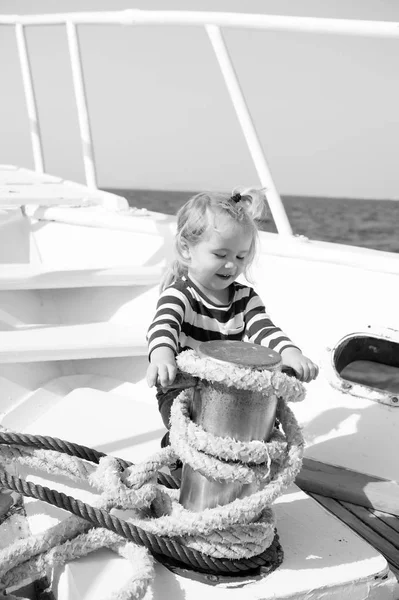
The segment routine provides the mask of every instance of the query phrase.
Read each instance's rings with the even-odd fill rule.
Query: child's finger
[[[302,365],[302,376],[301,380],[307,383],[309,381],[310,373],[309,367],[307,363],[306,363]]]
[[[312,363],[311,370],[310,369],[311,380],[314,380],[318,376],[319,370],[318,366],[316,364]]]
[[[303,366],[299,364],[296,364],[296,365],[292,367],[296,373],[297,377],[300,381],[303,381],[304,379],[304,375]]]
[[[168,384],[171,385],[175,379],[176,377],[177,372],[177,368],[176,366],[171,364],[172,365],[168,365],[168,375],[169,379]]]
[[[169,377],[168,366],[166,365],[160,365],[158,368],[158,380],[162,388],[163,387],[167,387],[169,384]]]
[[[158,369],[156,365],[154,365],[150,364],[147,370],[146,378],[149,387],[153,387],[155,385],[157,381]]]

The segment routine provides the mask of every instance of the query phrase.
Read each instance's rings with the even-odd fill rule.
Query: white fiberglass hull
[[[399,408],[341,392],[331,385],[328,365],[330,349],[343,337],[353,332],[367,330],[399,330],[396,293],[399,288],[399,255],[297,238],[289,238],[261,232],[261,253],[252,270],[253,284],[262,297],[273,319],[321,368],[319,378],[307,386],[308,398],[294,409],[304,428],[308,456],[370,474],[399,481],[399,464],[387,458],[398,455],[399,441],[395,433],[399,424]],[[132,328],[135,342],[140,347],[135,356],[145,353],[145,333],[154,311],[158,293],[157,285],[163,269],[172,255],[174,218],[162,214],[121,212],[117,215],[96,209],[54,208],[36,210],[34,216],[60,220],[56,222],[18,217],[1,228],[4,242],[1,293],[3,328],[7,337],[13,331],[36,328],[38,324],[48,327],[60,325],[75,327],[91,325],[95,339],[95,326],[113,325],[115,329],[110,338],[119,336],[117,329]],[[74,357],[79,359],[101,358],[103,354],[95,349]],[[4,352],[2,371],[14,368]],[[73,345],[69,354],[61,352],[54,360],[73,358]],[[136,270],[142,267],[152,271],[147,279]],[[49,361],[50,356],[44,352],[43,359],[32,359],[37,363]],[[106,369],[108,375],[113,376],[111,362]],[[142,357],[141,362],[144,376],[146,361]],[[5,404],[1,411],[5,416],[9,409]],[[117,356],[124,353],[119,350],[110,355]],[[95,220],[98,226],[87,226]],[[129,370],[124,375],[129,381]],[[42,340],[47,332],[43,329]]]
[[[63,438],[137,463],[157,452],[164,430],[153,393],[145,384],[146,359],[145,332],[156,306],[160,275],[172,254],[175,219],[164,215],[126,210],[111,212],[102,209],[56,207],[30,210],[26,216],[15,210],[1,227],[0,309],[3,330],[0,345],[1,426],[21,432]],[[398,453],[399,409],[342,393],[330,386],[324,366],[328,347],[366,322],[397,328],[394,292],[398,283],[399,256],[261,233],[261,253],[253,270],[254,283],[275,321],[322,367],[319,378],[309,386],[307,399],[294,409],[304,429],[308,457],[398,481],[397,466],[385,458]],[[247,599],[322,597],[326,588],[331,599],[359,597],[367,587],[377,600],[391,600],[394,585],[382,556],[294,486],[276,504],[278,530],[285,554],[284,565],[268,577],[237,588],[207,585],[196,578],[181,578],[157,563],[152,588],[153,597],[176,598],[176,588],[190,600],[205,592],[210,598]],[[109,551],[102,550],[54,572],[52,586],[59,600],[92,600],[115,591],[116,582],[122,585],[132,576],[129,564]],[[66,518],[64,511],[34,501],[25,502],[31,531],[38,534]],[[34,480],[90,502],[90,492],[51,475]],[[311,520],[314,527],[304,535],[304,524]]]

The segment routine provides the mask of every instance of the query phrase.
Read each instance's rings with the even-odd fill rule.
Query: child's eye
[[[245,258],[245,256],[237,256],[237,259],[240,260],[244,260]]]
[[[225,254],[214,253],[215,256],[222,259],[225,258],[226,258],[227,255]]]

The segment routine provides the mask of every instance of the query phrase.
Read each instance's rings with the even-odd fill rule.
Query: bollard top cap
[[[196,351],[199,356],[210,358],[217,361],[231,363],[241,367],[251,368],[261,370],[265,369],[270,370],[275,370],[281,363],[281,355],[275,351],[257,344],[248,342],[225,340],[215,340],[217,341],[203,342],[198,346]]]

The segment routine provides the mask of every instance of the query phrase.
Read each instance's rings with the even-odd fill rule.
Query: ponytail
[[[250,187],[246,188],[242,187],[237,187],[233,189],[232,198],[240,194],[240,202],[242,202],[251,218],[256,221],[265,219],[268,212],[268,208],[266,192],[267,188],[258,188]]]

